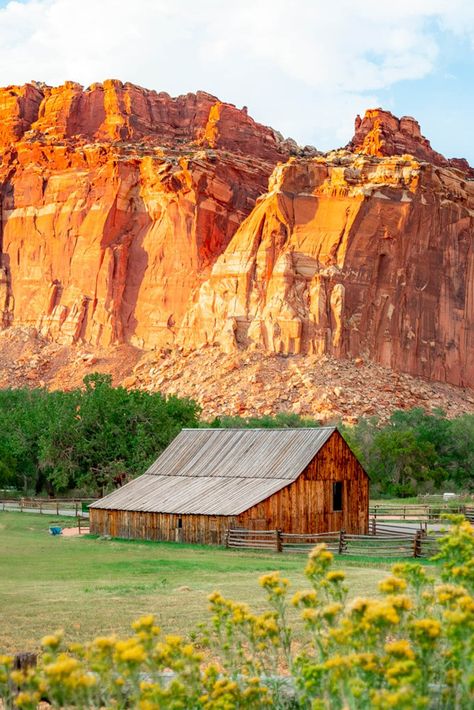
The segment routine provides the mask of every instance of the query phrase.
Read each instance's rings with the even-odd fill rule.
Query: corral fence
[[[7,511],[35,513],[62,516],[70,516],[88,518],[90,513],[85,508],[86,504],[91,502],[91,499],[61,499],[31,498],[24,497],[17,499],[0,499],[0,511]]]
[[[307,553],[315,546],[324,542],[329,550],[339,555],[347,555],[382,558],[429,558],[437,553],[439,546],[439,540],[443,533],[432,533],[428,534],[422,529],[410,529],[409,532],[399,531],[393,532],[379,527],[377,534],[357,535],[349,534],[342,530],[328,533],[310,534],[291,534],[278,530],[252,530],[240,528],[227,529],[225,540],[226,547],[237,549],[250,549],[283,553]]]
[[[369,507],[369,519],[384,522],[401,522],[414,524],[418,524],[426,528],[430,524],[442,522],[442,516],[446,514],[463,514],[472,521],[474,521],[474,506],[462,504],[408,504],[404,505],[384,504],[377,504]]]

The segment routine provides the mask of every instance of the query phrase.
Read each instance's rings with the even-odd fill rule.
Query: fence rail
[[[18,499],[0,499],[0,511],[26,512],[62,516],[70,516],[88,518],[90,513],[82,509],[83,500],[61,499],[45,499],[22,498]]]
[[[405,537],[408,535],[415,535],[418,530],[420,530],[425,533],[427,532],[427,523],[420,522],[406,525],[402,524],[396,524],[394,523],[390,524],[383,522],[375,518],[370,518],[369,523],[369,531],[371,535],[375,535],[379,537],[385,536],[394,537],[394,536]]]
[[[341,536],[340,532],[328,532],[330,533],[308,534],[281,533],[282,547],[282,552],[303,553],[307,553],[315,546],[321,543],[325,543],[327,547],[330,551],[339,552],[341,544]]]
[[[472,508],[463,504],[408,504],[404,505],[384,504],[378,504],[369,507],[369,516],[378,520],[387,521],[409,521],[413,523],[425,523],[440,522],[442,514],[465,514],[467,510],[472,510],[474,514],[474,507]]]
[[[227,548],[244,549],[252,549],[285,553],[308,553],[315,545],[324,542],[329,550],[341,555],[346,555],[389,558],[394,559],[403,558],[430,557],[437,553],[439,548],[439,543],[442,533],[431,533],[427,535],[423,529],[412,529],[410,534],[391,534],[387,531],[377,534],[356,535],[348,534],[343,530],[328,533],[310,534],[301,534],[285,533],[279,530],[253,530],[237,528],[227,530],[225,542]]]
[[[472,523],[474,524],[474,506],[465,506],[464,513],[465,517]]]

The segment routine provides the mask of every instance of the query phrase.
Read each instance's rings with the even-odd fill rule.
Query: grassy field
[[[0,651],[20,651],[37,649],[40,636],[63,627],[68,640],[83,641],[94,636],[111,633],[127,634],[130,622],[141,614],[154,612],[165,632],[187,634],[201,621],[207,620],[207,595],[216,589],[236,600],[247,601],[257,609],[263,609],[263,595],[258,585],[259,574],[278,569],[291,579],[293,589],[306,586],[303,571],[306,556],[245,552],[215,548],[168,543],[153,543],[96,539],[92,537],[52,537],[48,531],[49,523],[73,526],[74,520],[24,513],[0,512]],[[370,565],[341,559],[336,561],[336,567],[346,569],[352,596],[376,593],[377,584],[390,566],[375,562]]]

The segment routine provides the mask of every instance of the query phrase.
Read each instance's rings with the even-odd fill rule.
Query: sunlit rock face
[[[473,386],[474,378],[474,255],[472,245],[474,230],[474,183],[456,170],[423,164],[409,157],[380,158],[341,152],[322,158],[293,160],[275,170],[268,191],[238,230],[224,253],[217,259],[209,279],[201,286],[198,301],[189,311],[180,330],[180,341],[193,346],[218,341],[226,351],[256,345],[278,353],[328,354],[343,357],[368,357],[391,368],[432,379]]]
[[[346,147],[353,152],[376,156],[387,156],[408,154],[422,161],[426,161],[438,166],[458,168],[474,179],[474,171],[465,159],[461,158],[447,159],[432,148],[429,140],[422,135],[419,123],[413,117],[405,116],[399,119],[388,111],[379,108],[366,111],[364,117],[357,116],[355,120],[355,130],[354,137]]]
[[[254,122],[245,112],[202,92],[174,98],[129,84],[109,80],[86,89],[72,82],[56,88],[36,84],[4,89],[0,92],[2,160],[2,271],[0,275],[0,305],[3,323],[35,325],[40,333],[65,344],[83,341],[102,345],[125,341],[147,348],[171,343],[193,292],[255,204],[257,196],[266,190],[269,176],[278,160],[287,160],[291,148],[271,129]]]
[[[0,89],[0,166],[1,212],[0,315],[2,327],[33,326],[40,335],[56,343],[101,346],[124,343],[146,349],[181,346],[189,350],[216,343],[226,352],[257,348],[264,352],[370,359],[397,370],[439,381],[474,386],[474,289],[473,242],[474,186],[472,169],[462,160],[448,160],[431,149],[414,118],[399,119],[377,108],[356,121],[356,134],[347,149],[323,155],[310,147],[303,148],[250,118],[246,112],[203,92],[174,98],[115,80],[85,88],[72,82],[53,88],[38,83]]]

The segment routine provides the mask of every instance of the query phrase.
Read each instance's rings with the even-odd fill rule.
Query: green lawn
[[[96,539],[92,537],[53,537],[47,532],[50,522],[72,527],[74,520],[31,514],[7,512],[0,515],[0,651],[20,651],[37,649],[40,636],[63,627],[69,640],[83,641],[93,636],[111,633],[127,634],[130,622],[143,613],[155,612],[164,632],[187,634],[200,622],[208,619],[206,597],[215,589],[234,599],[248,602],[257,609],[263,608],[263,595],[258,585],[259,574],[278,569],[291,579],[293,589],[306,585],[303,571],[305,556],[233,551],[217,548],[168,543],[154,543]],[[337,558],[336,567],[346,569],[352,595],[376,593],[377,583],[386,573],[389,565],[372,561],[369,565]]]

